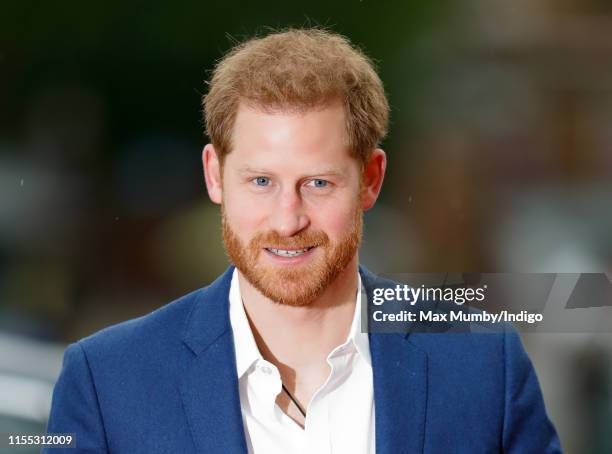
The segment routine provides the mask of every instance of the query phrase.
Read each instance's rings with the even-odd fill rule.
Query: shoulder
[[[191,314],[198,304],[204,303],[207,288],[204,287],[183,296],[161,307],[146,315],[107,327],[80,340],[75,343],[84,353],[88,359],[109,357],[119,359],[145,358],[155,352],[159,354],[177,347],[181,342],[181,338]]]
[[[233,267],[229,267],[225,272],[209,285],[185,295],[146,315],[105,328],[77,342],[87,353],[111,351],[115,353],[130,350],[143,350],[147,351],[170,348],[204,332],[210,331],[217,332],[225,327],[226,323],[227,302]]]
[[[233,267],[230,267],[210,285],[187,294],[144,316],[114,325],[97,332],[77,342],[82,349],[90,367],[100,369],[104,368],[115,369],[120,365],[127,370],[140,370],[144,364],[148,370],[151,366],[168,368],[180,363],[181,359],[209,341],[211,337],[219,336],[228,327],[227,302]]]

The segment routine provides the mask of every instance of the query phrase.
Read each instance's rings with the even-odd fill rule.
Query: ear
[[[212,144],[207,144],[204,148],[202,154],[202,158],[205,180],[208,193],[211,201],[217,204],[220,204],[222,200],[222,183],[221,168],[217,152]]]
[[[386,168],[386,153],[381,149],[374,149],[368,162],[363,170],[362,179],[361,202],[363,211],[368,210],[373,207],[381,190]]]

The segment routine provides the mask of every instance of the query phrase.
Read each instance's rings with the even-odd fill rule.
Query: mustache
[[[308,230],[299,232],[295,235],[288,237],[280,235],[277,231],[271,231],[255,235],[250,242],[250,247],[259,249],[264,248],[292,249],[297,248],[319,246],[323,246],[329,244],[329,237],[325,232],[318,230]]]

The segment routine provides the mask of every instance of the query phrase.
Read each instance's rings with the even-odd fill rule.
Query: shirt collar
[[[257,346],[245,311],[240,292],[238,277],[238,270],[234,269],[230,286],[229,299],[230,321],[233,333],[236,358],[237,372],[239,380],[245,374],[254,363],[263,358]],[[367,364],[371,367],[371,360],[368,334],[361,331],[362,308],[366,306],[366,293],[362,286],[361,277],[358,272],[358,289],[356,297],[356,303],[353,318],[347,339],[340,345],[354,347]]]
[[[263,358],[257,346],[244,309],[240,292],[237,269],[234,269],[230,286],[229,299],[229,303],[230,321],[233,333],[238,378],[240,379],[256,361]]]
[[[369,341],[369,336],[366,328],[366,332],[362,332],[362,318],[363,312],[367,307],[367,294],[363,286],[360,274],[358,272],[358,290],[356,300],[355,311],[350,331],[347,340],[353,342],[360,356],[364,359],[367,364],[371,367],[371,359]]]

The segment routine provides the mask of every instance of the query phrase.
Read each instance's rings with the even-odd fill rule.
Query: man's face
[[[340,104],[303,113],[268,113],[242,105],[238,111],[234,126],[232,151],[226,157],[222,172],[222,206],[223,236],[226,250],[231,260],[254,287],[275,302],[297,306],[306,305],[318,297],[340,274],[355,257],[361,236],[362,212],[360,196],[361,170],[358,161],[350,155],[343,108]]]

